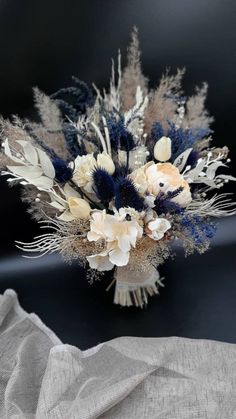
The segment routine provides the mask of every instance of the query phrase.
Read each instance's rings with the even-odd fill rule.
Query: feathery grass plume
[[[16,116],[14,116],[11,121],[7,119],[5,120],[0,116],[0,136],[1,144],[7,138],[9,143],[11,147],[16,153],[21,151],[21,147],[18,142],[19,140],[28,141],[34,143],[34,141],[29,134],[25,129],[24,123]],[[2,151],[0,157],[0,166],[3,170],[7,165],[12,165],[12,160],[6,156]]]
[[[184,69],[178,69],[176,75],[169,75],[169,70],[162,77],[159,84],[156,89],[151,91],[149,97],[149,103],[146,109],[144,123],[146,132],[150,134],[153,124],[157,121],[163,126],[164,130],[168,129],[168,121],[173,120],[178,106],[177,102],[174,98],[182,94],[181,87],[182,79],[186,70]]]
[[[51,98],[36,87],[35,86],[33,90],[34,96],[35,106],[37,109],[39,113],[42,122],[45,128],[50,131],[60,131],[62,127],[61,114],[59,109],[56,104]]]
[[[103,202],[107,204],[111,201],[115,194],[115,183],[112,177],[105,169],[101,168],[96,168],[93,172],[93,176],[94,190],[98,198]]]
[[[205,108],[205,104],[208,88],[207,83],[203,83],[202,87],[197,87],[195,95],[189,97],[186,103],[186,111],[185,116],[183,122],[183,128],[187,128],[191,127],[192,129],[197,128],[209,129],[210,125],[214,120],[214,118],[210,116],[208,112]]]
[[[69,155],[66,144],[65,138],[62,131],[53,132],[49,132],[42,124],[34,123],[35,122],[26,121],[26,127],[28,131],[34,139],[32,141],[37,147],[42,148],[42,141],[45,145],[45,146],[53,150],[57,156],[65,160],[68,160]]]
[[[95,97],[91,88],[84,82],[80,80],[76,77],[72,77],[73,83],[74,81],[74,86],[70,86],[68,87],[59,89],[57,92],[53,93],[50,97],[54,100],[61,112],[63,117],[66,119],[70,118],[73,122],[77,120],[79,115],[81,115],[85,113],[87,109],[93,106],[95,101]]]
[[[126,111],[130,109],[135,105],[135,101],[137,88],[139,85],[145,96],[147,92],[147,79],[143,76],[141,66],[140,58],[141,54],[139,49],[138,30],[136,27],[134,27],[131,36],[131,42],[128,48],[127,57],[127,65],[124,69],[121,78],[121,103],[123,111]]]

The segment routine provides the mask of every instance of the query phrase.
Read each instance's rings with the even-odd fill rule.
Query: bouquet
[[[206,251],[215,232],[214,218],[235,214],[235,208],[227,194],[218,192],[225,183],[236,178],[220,173],[230,161],[227,147],[219,148],[212,146],[211,118],[205,108],[207,88],[206,82],[190,97],[184,97],[181,87],[184,70],[178,70],[174,76],[166,72],[155,89],[148,90],[148,80],[142,75],[137,30],[134,29],[128,50],[126,67],[122,71],[120,52],[117,61],[117,72],[113,61],[109,90],[100,91],[95,85],[89,86],[77,78],[73,78],[72,86],[64,88],[49,96],[34,88],[35,104],[40,116],[38,123],[13,117],[11,121],[1,118],[1,173],[10,185],[22,184],[22,199],[29,204],[29,211],[45,231],[30,243],[17,242],[17,246],[32,255],[35,251],[37,256],[58,252],[69,262],[75,260],[86,269],[89,282],[99,278],[108,270],[115,286],[114,302],[123,306],[133,305],[143,307],[151,296],[157,293],[162,281],[156,268],[172,254],[172,242],[177,239],[182,244],[187,255],[195,251],[202,253]]]

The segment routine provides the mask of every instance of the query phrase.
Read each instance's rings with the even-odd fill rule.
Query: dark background
[[[32,107],[32,87],[36,85],[48,94],[69,83],[72,74],[88,82],[94,81],[99,87],[108,85],[111,66],[111,57],[116,57],[120,47],[124,60],[130,32],[134,24],[139,28],[144,73],[149,77],[151,86],[155,86],[165,68],[169,67],[173,72],[179,67],[186,66],[185,89],[187,94],[192,94],[195,85],[205,81],[209,82],[208,108],[215,119],[213,126],[215,145],[228,145],[231,150],[231,171],[236,174],[235,106],[236,34],[236,4],[234,0],[85,0],[46,0],[1,0],[0,5],[0,113],[7,117],[14,113],[23,116],[35,116]],[[0,241],[0,293],[10,286],[17,291],[21,302],[26,310],[35,311],[64,341],[84,348],[119,335],[160,336],[177,335],[181,336],[217,339],[236,342],[235,218],[220,225],[219,231],[211,251],[203,256],[195,255],[185,260],[181,253],[174,262],[169,262],[161,269],[166,278],[166,286],[159,297],[153,299],[146,310],[122,309],[112,305],[112,293],[104,292],[109,279],[90,287],[85,280],[84,273],[75,266],[69,268],[56,257],[31,261],[23,259],[14,246],[14,240],[31,240],[39,231],[37,224],[30,220],[19,198],[19,188],[9,189],[1,178],[0,185],[1,204],[0,209],[1,230]],[[228,190],[235,190],[232,182]]]

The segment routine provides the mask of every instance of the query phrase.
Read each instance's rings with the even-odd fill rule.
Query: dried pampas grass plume
[[[122,110],[126,111],[133,107],[135,103],[135,99],[136,95],[137,87],[140,86],[145,96],[147,92],[147,80],[142,73],[140,57],[142,56],[139,49],[138,30],[136,27],[134,27],[131,35],[131,42],[128,48],[127,59],[127,65],[124,69],[121,79],[121,98]]]

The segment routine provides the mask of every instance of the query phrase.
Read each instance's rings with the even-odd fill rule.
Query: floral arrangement
[[[142,307],[152,295],[157,294],[162,281],[156,268],[170,256],[173,240],[180,240],[187,255],[197,250],[200,254],[206,250],[215,231],[214,218],[232,215],[236,209],[226,193],[216,193],[227,181],[236,179],[229,175],[218,173],[218,169],[225,168],[230,161],[227,147],[213,148],[210,126],[212,119],[205,108],[206,84],[196,90],[195,94],[187,99],[180,88],[185,70],[178,70],[175,75],[165,74],[156,89],[148,90],[148,80],[142,75],[137,32],[134,28],[125,69],[121,71],[121,57],[119,52],[117,75],[112,62],[112,74],[108,91],[101,91],[94,85],[90,87],[75,77],[73,85],[48,96],[34,88],[35,103],[41,119],[38,123],[13,117],[12,121],[1,119],[1,157],[2,174],[10,185],[22,184],[22,199],[29,204],[29,213],[48,231],[39,236],[30,244],[17,242],[17,246],[30,253],[36,252],[36,257],[57,251],[68,261],[76,260],[85,267],[90,281],[98,278],[107,271],[111,271],[115,286],[114,302],[123,306],[135,305]]]

